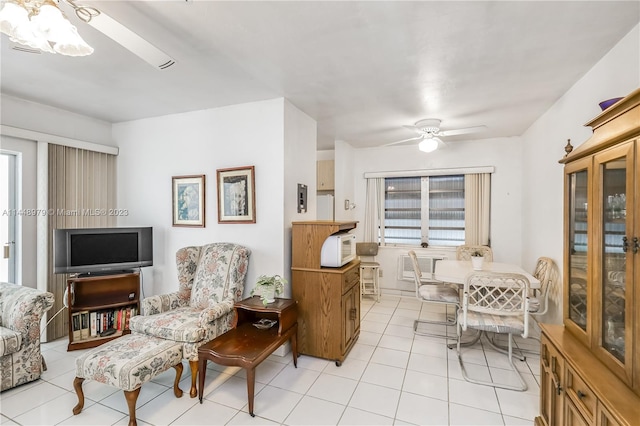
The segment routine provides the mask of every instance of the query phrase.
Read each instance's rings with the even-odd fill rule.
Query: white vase
[[[274,286],[270,286],[268,287],[263,287],[262,292],[262,296],[266,303],[271,303],[275,301],[275,288]]]
[[[471,258],[473,270],[482,270],[484,258],[481,256],[473,256]]]

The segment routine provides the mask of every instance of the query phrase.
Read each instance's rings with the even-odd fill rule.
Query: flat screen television
[[[105,274],[153,265],[153,248],[152,227],[118,227],[114,228],[88,228],[54,229],[54,273],[87,274]]]

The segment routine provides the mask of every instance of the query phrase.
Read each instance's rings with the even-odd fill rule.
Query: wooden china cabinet
[[[542,325],[541,352],[541,393],[540,416],[536,418],[536,425],[640,425],[640,88],[603,112],[586,125],[593,128],[593,136],[559,162],[565,164],[564,235],[564,325]]]

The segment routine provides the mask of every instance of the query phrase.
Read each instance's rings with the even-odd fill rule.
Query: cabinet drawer
[[[354,267],[344,273],[342,283],[342,294],[344,294],[355,285],[359,283],[360,279],[359,274],[359,267]]]
[[[574,402],[576,407],[581,410],[586,420],[590,422],[593,421],[596,410],[597,400],[594,394],[585,382],[569,367],[567,369],[566,392],[569,397]]]
[[[580,412],[570,400],[567,400],[566,405],[564,426],[592,426],[592,422],[586,421],[583,417]]]

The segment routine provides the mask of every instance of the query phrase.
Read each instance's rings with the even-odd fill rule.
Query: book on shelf
[[[80,316],[80,312],[76,312],[72,314],[72,327],[73,341],[77,341],[81,340],[81,331]]]
[[[90,331],[89,320],[89,312],[87,311],[82,311],[78,314],[80,314],[80,340],[84,340],[89,338]]]
[[[97,336],[97,329],[96,325],[97,312],[94,311],[90,313],[90,336],[93,337]]]

